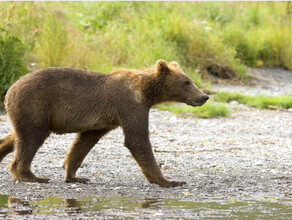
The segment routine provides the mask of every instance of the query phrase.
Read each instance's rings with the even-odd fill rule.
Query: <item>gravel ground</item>
[[[157,160],[162,165],[163,173],[172,179],[185,181],[189,184],[181,187],[166,189],[146,182],[134,160],[128,151],[123,145],[123,136],[120,129],[111,132],[90,152],[83,165],[78,171],[79,176],[90,178],[92,183],[86,184],[64,183],[63,178],[64,172],[62,166],[62,162],[69,145],[73,141],[74,135],[70,134],[64,135],[51,135],[37,153],[31,169],[38,175],[48,177],[52,180],[48,184],[28,183],[13,181],[8,170],[9,163],[12,158],[12,154],[5,158],[0,165],[0,186],[2,195],[12,195],[18,198],[33,198],[40,199],[47,196],[57,196],[63,198],[77,198],[97,196],[145,196],[153,198],[186,198],[197,201],[216,198],[244,200],[255,200],[267,197],[278,198],[292,198],[292,179],[291,175],[292,169],[291,157],[292,153],[292,116],[290,112],[282,112],[266,110],[258,110],[246,108],[238,105],[233,112],[232,116],[228,118],[206,119],[179,118],[167,112],[152,110],[150,120],[151,139]],[[9,133],[11,128],[6,116],[1,116],[1,123],[0,132],[2,137]]]
[[[32,164],[32,170],[37,175],[51,178],[49,184],[25,183],[12,180],[8,167],[13,155],[7,156],[0,164],[0,194],[13,196],[21,199],[32,200],[39,200],[49,196],[56,196],[62,198],[83,198],[103,196],[112,197],[124,196],[128,197],[159,198],[177,198],[194,201],[202,201],[218,199],[259,200],[266,198],[284,199],[292,198],[292,165],[291,161],[292,149],[292,112],[253,109],[236,104],[229,106],[233,109],[231,117],[225,118],[206,119],[180,118],[170,113],[152,109],[150,116],[150,126],[151,140],[157,161],[161,164],[164,175],[174,180],[183,180],[187,182],[186,186],[173,188],[164,188],[148,183],[141,173],[138,166],[128,151],[123,145],[123,137],[121,129],[114,130],[101,140],[93,149],[86,158],[82,166],[77,172],[78,176],[91,179],[90,184],[70,183],[64,183],[64,172],[62,165],[66,152],[74,138],[75,134],[57,135],[52,134],[38,152]],[[1,115],[0,120],[0,139],[11,131],[11,126],[6,115]]]

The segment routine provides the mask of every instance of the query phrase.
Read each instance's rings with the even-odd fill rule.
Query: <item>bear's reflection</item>
[[[67,214],[71,214],[82,213],[81,207],[81,203],[79,202],[75,199],[64,199],[63,201],[63,205],[64,209]]]
[[[33,211],[33,206],[32,208],[29,204],[29,202],[24,202],[19,199],[11,197],[8,200],[8,206],[12,213],[16,214],[21,215],[31,214]]]
[[[40,201],[32,202],[27,201],[23,201],[17,198],[11,197],[7,200],[9,211],[5,213],[4,212],[5,216],[22,215],[34,215],[39,214],[50,215],[54,214],[59,215],[66,215],[73,217],[77,215],[75,214],[85,213],[89,211],[94,211],[98,212],[109,207],[113,208],[118,204],[115,202],[120,202],[118,207],[126,207],[135,209],[138,208],[146,209],[157,208],[161,207],[162,199],[154,199],[144,198],[143,202],[139,202],[132,204],[128,206],[118,199],[116,198],[112,198],[93,200],[91,199],[82,201],[74,199],[62,199],[54,197],[48,198]]]
[[[29,202],[20,200],[20,199],[12,197],[11,196],[8,200],[8,206],[10,210],[10,214],[25,215],[33,214],[35,212],[40,212],[39,208],[40,206],[42,207],[47,206],[47,207],[51,206],[55,206],[57,204],[48,204],[42,205],[37,202],[35,203],[37,204],[30,204]],[[76,201],[76,199],[64,199],[60,205],[60,209],[62,206],[63,208],[61,212],[67,213],[69,215],[73,215],[77,213],[82,213],[81,204],[80,202]],[[51,212],[55,212],[57,213],[61,211],[58,211],[54,210]]]

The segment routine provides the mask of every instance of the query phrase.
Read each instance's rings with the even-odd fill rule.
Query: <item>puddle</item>
[[[98,217],[109,219],[146,219],[161,218],[165,219],[178,218],[190,219],[199,218],[213,219],[222,218],[239,218],[262,219],[292,219],[292,200],[278,201],[237,201],[233,200],[229,201],[223,201],[201,202],[185,201],[178,199],[158,199],[136,198],[125,197],[113,198],[100,197],[94,198],[72,199],[63,199],[56,197],[48,197],[39,201],[24,201],[10,196],[0,195],[0,219],[4,218],[11,219],[34,219],[38,219],[67,218],[88,218],[92,219]]]

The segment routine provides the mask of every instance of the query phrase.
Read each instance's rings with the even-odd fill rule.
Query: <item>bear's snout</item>
[[[204,97],[203,95],[201,99],[204,104],[209,98],[209,96],[208,95],[204,95]]]
[[[209,98],[209,96],[208,95],[204,95],[200,97],[191,98],[187,100],[186,104],[189,105],[194,106],[192,107],[201,106],[206,103]]]

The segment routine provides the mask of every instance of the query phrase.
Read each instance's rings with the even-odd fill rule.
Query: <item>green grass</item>
[[[44,26],[38,40],[36,45],[35,52],[38,56],[38,59],[42,67],[57,67],[67,65],[64,61],[68,55],[69,51],[68,33],[63,20],[52,16],[47,16],[43,23]]]
[[[219,116],[225,117],[229,116],[230,113],[228,109],[224,104],[220,104],[208,101],[207,103],[200,107],[195,107],[189,106],[182,104],[161,104],[156,106],[159,110],[168,111],[181,116],[188,115],[195,116],[199,118],[204,118],[221,117]]]
[[[261,60],[264,65],[281,65],[291,69],[292,52],[291,47],[291,15],[288,10],[289,2],[15,2],[11,3],[2,3],[0,7],[1,11],[0,20],[4,23],[12,26],[15,31],[30,45],[45,43],[43,51],[33,50],[31,54],[41,61],[45,52],[49,50],[61,51],[59,47],[67,46],[62,44],[64,40],[60,33],[67,34],[69,39],[73,39],[72,44],[78,44],[83,40],[87,46],[80,49],[89,51],[86,56],[90,56],[93,50],[97,59],[101,59],[106,62],[96,61],[105,69],[110,69],[114,66],[139,67],[151,64],[158,59],[175,60],[181,63],[184,67],[192,70],[197,69],[204,73],[209,65],[216,64],[229,67],[239,75],[244,76],[244,66],[256,66]],[[74,45],[67,48],[68,53],[61,52],[62,59],[66,60],[71,51],[76,53]],[[46,48],[47,41],[54,48]],[[53,41],[58,45],[53,45],[48,41]],[[67,65],[72,65],[73,60]]]
[[[237,101],[242,104],[244,104],[248,106],[261,109],[265,108],[269,108],[269,106],[274,106],[285,109],[292,108],[292,97],[290,96],[271,97],[265,96],[248,96],[240,94],[235,93],[231,93],[221,92],[216,94],[211,98],[215,101],[220,102],[226,102]]]

